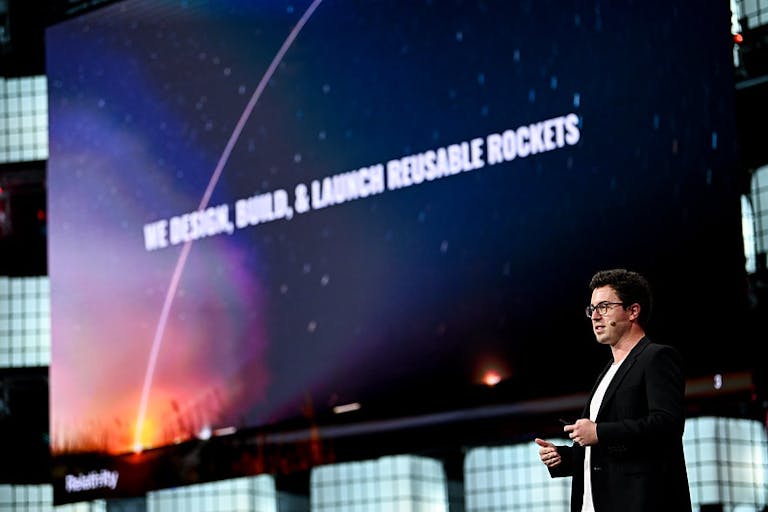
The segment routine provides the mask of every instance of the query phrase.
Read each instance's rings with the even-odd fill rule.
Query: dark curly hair
[[[608,286],[614,289],[625,308],[630,305],[636,303],[640,305],[640,313],[638,317],[638,322],[644,329],[647,325],[652,311],[652,297],[650,285],[644,277],[636,272],[631,271],[624,269],[613,269],[600,271],[594,274],[589,284],[590,291],[594,291],[597,288]]]

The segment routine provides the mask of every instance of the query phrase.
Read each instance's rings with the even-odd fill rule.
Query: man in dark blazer
[[[621,269],[597,272],[590,282],[591,302],[586,311],[598,343],[610,346],[612,358],[597,380],[581,418],[563,428],[573,442],[573,446],[558,446],[537,437],[540,457],[553,477],[572,476],[571,512],[668,512],[692,511],[682,444],[685,417],[684,404],[684,378],[679,352],[669,346],[652,343],[645,335],[645,328],[651,309],[651,292],[647,281],[637,273]]]

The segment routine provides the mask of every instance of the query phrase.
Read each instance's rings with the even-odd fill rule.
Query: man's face
[[[630,313],[620,304],[621,300],[615,290],[609,286],[604,286],[593,290],[591,301],[591,306],[597,306],[602,303],[615,303],[609,305],[605,314],[601,314],[597,309],[594,310],[591,317],[594,334],[598,343],[614,346],[631,328]]]

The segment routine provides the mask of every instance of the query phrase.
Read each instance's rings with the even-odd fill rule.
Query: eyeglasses
[[[624,305],[624,302],[613,302],[603,301],[594,306],[590,304],[585,309],[586,317],[591,318],[594,312],[594,311],[598,311],[601,316],[606,315],[610,307],[616,305]]]

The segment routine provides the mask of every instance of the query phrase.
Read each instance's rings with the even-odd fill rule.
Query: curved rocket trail
[[[282,59],[302,29],[322,0],[313,0],[281,46],[256,88],[240,117],[230,137],[211,177],[197,210],[205,209],[234,147],[245,125],[261,95]],[[174,299],[182,273],[192,245],[192,241],[186,241],[183,246],[172,275],[155,332],[145,375],[135,428],[134,443],[134,451],[142,451],[141,435],[145,419],[149,394],[152,384],[155,368],[172,303]]]

